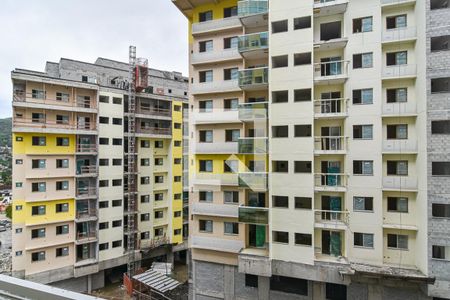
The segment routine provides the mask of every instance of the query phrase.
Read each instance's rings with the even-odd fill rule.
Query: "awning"
[[[145,272],[138,275],[133,276],[133,279],[143,284],[148,286],[152,289],[162,293],[172,290],[181,284],[181,283],[157,271],[153,270],[149,270]]]

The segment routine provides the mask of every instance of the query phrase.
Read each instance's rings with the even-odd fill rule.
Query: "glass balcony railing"
[[[238,2],[238,16],[243,17],[251,15],[258,14],[267,13],[268,11],[268,1],[266,0],[242,0]]]
[[[264,138],[240,138],[238,141],[238,149],[240,154],[266,154],[268,149],[268,139],[263,137]]]
[[[238,179],[238,183],[239,187],[246,188],[248,188],[252,190],[267,190],[267,180],[268,176],[267,173],[263,172],[249,172],[247,173],[239,173]]]
[[[260,224],[267,225],[269,220],[269,212],[268,208],[257,207],[243,206],[239,206],[238,213],[238,221],[242,223],[256,224]]]
[[[243,52],[255,50],[268,49],[268,32],[259,32],[261,33],[257,33],[239,36],[238,39],[238,48],[239,52]]]
[[[263,67],[259,68],[247,69],[240,71],[239,72],[239,86],[242,88],[248,88],[260,86],[269,84],[268,83],[268,67]]]
[[[254,102],[252,103],[244,103],[239,105],[239,120],[243,120],[267,119],[268,115],[268,103],[266,102]]]

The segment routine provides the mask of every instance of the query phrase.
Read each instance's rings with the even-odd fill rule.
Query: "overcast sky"
[[[1,0],[0,18],[0,118],[9,117],[11,113],[12,90],[10,72],[15,68],[22,68],[40,71],[44,71],[46,61],[58,62],[61,57],[90,62],[94,62],[98,56],[128,62],[128,48],[130,44],[137,46],[137,57],[148,57],[150,67],[170,71],[179,71],[187,76],[188,65],[187,34],[187,22],[185,18],[169,0]]]

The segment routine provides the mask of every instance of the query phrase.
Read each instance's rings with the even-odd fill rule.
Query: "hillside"
[[[3,118],[5,119],[0,119],[0,146],[11,146],[11,129],[12,125],[11,118]]]

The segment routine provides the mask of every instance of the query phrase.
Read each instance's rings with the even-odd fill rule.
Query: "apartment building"
[[[183,148],[187,140],[182,129],[187,126],[187,79],[179,73],[148,69],[148,86],[136,94],[135,153],[128,153],[128,109],[129,65],[99,57],[93,64],[62,58],[59,63],[47,62],[44,72],[16,69],[12,71],[13,95],[13,230],[12,267],[14,276],[85,292],[103,286],[107,275],[112,273],[119,277],[125,271],[129,252],[127,238],[130,233],[135,235],[135,257],[138,262],[156,256],[166,255],[168,260],[173,260],[173,252],[185,250],[187,232],[183,234],[183,202],[187,201],[183,193],[183,172],[187,172]],[[137,176],[136,207],[129,211],[128,198],[128,176]],[[128,155],[134,155],[136,170],[128,169]],[[134,228],[128,228],[128,218],[134,218]]]
[[[447,102],[449,93],[448,50],[450,10],[446,1],[394,0],[286,0],[282,1],[234,0],[171,0],[189,20],[190,82],[190,247],[192,256],[193,294],[196,299],[388,299],[450,299],[449,273],[448,180],[449,172]]]

